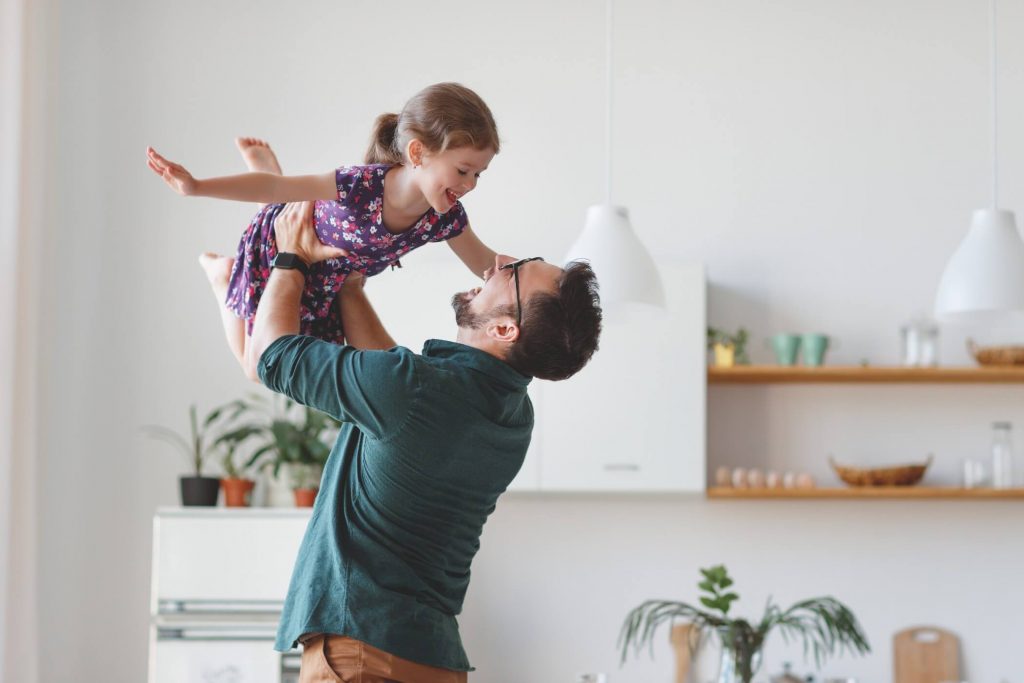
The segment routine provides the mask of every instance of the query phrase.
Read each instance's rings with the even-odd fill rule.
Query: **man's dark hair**
[[[596,277],[588,262],[575,261],[567,265],[559,281],[556,293],[538,293],[531,296],[523,305],[522,321],[518,338],[508,351],[505,361],[523,374],[549,380],[561,380],[569,378],[585,366],[597,349],[602,323],[602,314]]]

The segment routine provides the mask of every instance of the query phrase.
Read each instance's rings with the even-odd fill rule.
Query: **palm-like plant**
[[[629,612],[622,627],[619,638],[623,663],[626,659],[630,645],[637,651],[645,644],[651,646],[655,632],[661,623],[678,619],[692,623],[690,646],[694,646],[702,633],[708,630],[717,632],[722,642],[724,652],[723,663],[743,683],[750,683],[759,663],[760,651],[769,632],[777,627],[787,642],[792,638],[802,640],[805,658],[811,650],[818,667],[829,656],[845,650],[860,654],[871,651],[866,636],[852,612],[844,605],[830,596],[802,600],[783,611],[769,600],[762,619],[755,624],[741,618],[729,618],[728,613],[732,604],[739,596],[728,589],[734,584],[724,565],[700,569],[703,578],[697,586],[706,594],[698,597],[705,610],[683,602],[648,600]],[[732,678],[724,670],[720,680]]]
[[[194,469],[194,477],[201,477],[203,464],[215,448],[222,445],[223,437],[214,439],[214,433],[229,424],[239,416],[245,409],[240,401],[233,401],[210,410],[200,425],[198,418],[196,404],[191,404],[189,408],[189,418],[190,430],[187,438],[175,431],[159,425],[149,425],[143,428],[149,436],[166,442],[179,449],[189,460]]]

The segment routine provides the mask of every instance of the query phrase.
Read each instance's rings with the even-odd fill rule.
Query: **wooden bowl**
[[[829,457],[830,464],[842,481],[851,486],[909,486],[919,483],[933,459],[933,455],[929,455],[925,463],[919,464],[908,464],[884,467],[866,468],[849,467],[836,463],[833,458]]]
[[[1009,366],[1024,365],[1024,346],[1017,345],[981,347],[969,338],[967,342],[969,351],[978,363],[983,366]]]

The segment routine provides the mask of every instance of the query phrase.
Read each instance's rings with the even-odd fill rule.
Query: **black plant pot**
[[[182,505],[187,506],[216,506],[220,488],[220,479],[212,477],[198,477],[194,476],[188,477],[182,476],[180,482]]]

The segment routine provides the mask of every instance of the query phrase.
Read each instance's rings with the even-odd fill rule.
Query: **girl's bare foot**
[[[199,262],[207,276],[215,296],[222,306],[226,298],[229,278],[234,264],[234,258],[226,257],[210,252],[204,252],[199,257]]]
[[[281,169],[275,154],[267,143],[260,139],[248,137],[238,137],[235,141],[248,169],[254,172],[264,172],[282,175]]]

